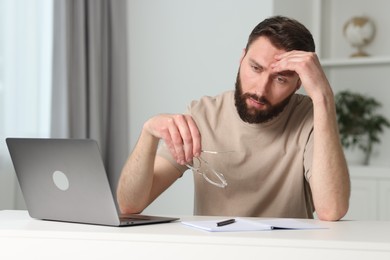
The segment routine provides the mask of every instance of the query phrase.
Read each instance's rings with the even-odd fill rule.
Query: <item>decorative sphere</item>
[[[375,25],[369,18],[365,17],[353,17],[345,23],[343,31],[344,35],[349,43],[354,47],[358,48],[358,52],[351,56],[369,56],[361,49],[366,46],[374,39],[375,33]]]

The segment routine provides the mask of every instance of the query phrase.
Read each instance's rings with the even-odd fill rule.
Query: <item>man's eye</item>
[[[259,67],[255,65],[251,65],[252,69],[255,71],[260,71],[260,68]]]
[[[281,76],[276,76],[275,79],[278,83],[283,84],[287,82],[286,78]]]

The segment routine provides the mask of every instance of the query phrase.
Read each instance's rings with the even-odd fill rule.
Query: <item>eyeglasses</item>
[[[211,184],[216,186],[220,188],[224,188],[228,185],[226,180],[223,174],[217,171],[209,165],[209,163],[204,159],[200,156],[198,157],[194,157],[192,165],[188,164],[186,164],[187,167],[191,169],[195,173],[202,175],[205,180]],[[213,151],[202,150],[201,152],[203,153],[214,154],[227,153],[232,152],[234,151],[225,151],[221,152]]]

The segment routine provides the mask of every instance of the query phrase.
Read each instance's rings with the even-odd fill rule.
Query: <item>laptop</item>
[[[51,139],[29,138],[7,138],[6,141],[27,208],[30,216],[37,219],[114,226],[127,226],[148,224],[165,223],[177,220],[180,218],[134,214],[122,216],[116,204],[104,166],[97,142],[90,139]]]

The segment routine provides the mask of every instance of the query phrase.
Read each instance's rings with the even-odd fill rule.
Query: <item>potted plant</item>
[[[368,165],[372,153],[373,145],[380,142],[379,136],[383,131],[385,127],[390,127],[390,122],[381,114],[377,113],[377,109],[381,107],[381,104],[374,98],[355,93],[348,91],[340,91],[335,96],[336,110],[341,142],[345,148],[352,148],[357,147],[363,151],[364,155],[364,165]]]

